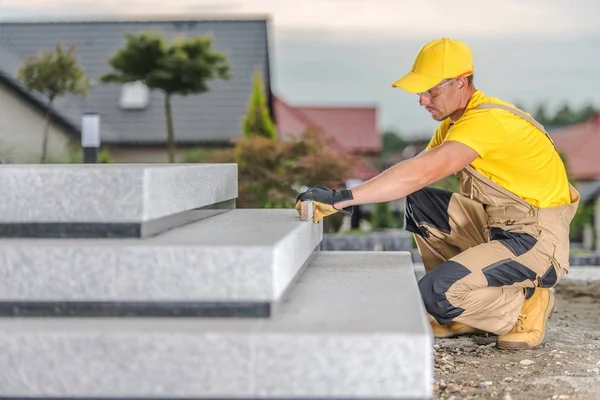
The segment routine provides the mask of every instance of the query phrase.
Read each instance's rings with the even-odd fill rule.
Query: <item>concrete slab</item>
[[[179,164],[175,165],[149,164],[70,164],[64,165],[0,165],[0,187],[6,188],[0,213],[0,237],[147,237],[184,224],[233,209],[238,193],[237,164]]]
[[[581,266],[577,265],[575,266],[571,265],[568,273],[562,278],[561,282],[578,283],[589,283],[600,282],[600,267],[592,265],[593,266]]]
[[[409,255],[404,253],[320,252],[291,290],[279,314],[268,320],[228,319],[0,319],[0,384],[3,396],[52,397],[164,398],[275,399],[427,399],[432,397],[433,347],[431,332],[418,291]]]
[[[322,224],[301,221],[296,210],[238,209],[146,239],[0,239],[0,315],[67,315],[71,316],[102,315],[240,316],[269,316],[272,307],[304,265],[308,262],[322,239]]]
[[[411,248],[411,233],[397,229],[392,229],[388,231],[373,232],[357,235],[358,234],[338,233],[326,234],[321,244],[321,250],[326,251],[409,251]]]

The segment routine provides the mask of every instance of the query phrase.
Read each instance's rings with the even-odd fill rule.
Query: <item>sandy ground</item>
[[[600,282],[566,282],[557,286],[557,311],[551,319],[545,345],[540,349],[528,351],[502,351],[495,348],[495,336],[468,336],[451,339],[435,339],[435,399],[587,399],[600,400]]]

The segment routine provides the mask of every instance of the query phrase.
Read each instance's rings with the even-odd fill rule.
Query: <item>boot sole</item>
[[[526,342],[503,342],[499,340],[497,342],[497,348],[504,350],[534,350],[540,348],[544,344],[547,325],[547,321],[551,319],[556,309],[556,300],[553,292],[550,290],[550,303],[546,311],[542,330],[543,332],[542,336],[539,341],[531,344]]]

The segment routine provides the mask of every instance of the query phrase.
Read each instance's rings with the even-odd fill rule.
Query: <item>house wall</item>
[[[114,163],[168,163],[168,155],[166,147],[158,146],[128,146],[106,145],[105,148],[109,151]],[[185,147],[178,147],[175,153],[176,162],[184,162],[184,156],[192,149]],[[216,148],[211,146],[204,149],[208,151],[213,150],[217,150],[226,148],[225,146]]]
[[[114,163],[168,163],[167,148],[153,147],[131,147],[107,146],[106,147],[109,151]],[[176,150],[176,161],[180,160],[183,152],[180,150]]]
[[[0,83],[0,162],[23,163],[36,163],[40,162],[43,134],[45,122],[43,113],[33,107],[21,97],[5,86]],[[50,128],[48,146],[48,160],[66,157],[69,151],[69,143],[72,139],[72,135],[60,126],[52,124]]]

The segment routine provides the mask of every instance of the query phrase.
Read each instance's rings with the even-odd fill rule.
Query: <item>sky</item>
[[[0,0],[0,18],[5,20],[89,16],[112,16],[122,14],[190,14],[267,14],[271,16],[271,35],[273,87],[275,93],[294,105],[374,105],[378,107],[380,129],[394,128],[406,136],[428,136],[437,125],[419,105],[416,96],[391,87],[391,82],[409,71],[420,47],[432,39],[447,37],[463,40],[470,45],[474,53],[476,86],[487,94],[520,104],[530,111],[544,101],[552,111],[566,102],[576,107],[591,103],[600,108],[600,25],[596,22],[600,11],[600,0],[505,0],[501,1],[461,0],[425,0],[415,1],[393,0],[97,0]]]

